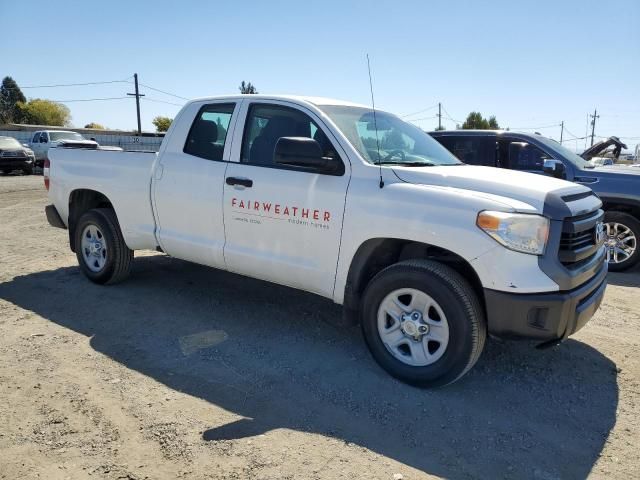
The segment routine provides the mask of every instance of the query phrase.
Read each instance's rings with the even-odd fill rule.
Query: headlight
[[[545,217],[533,214],[522,214],[493,211],[483,211],[478,214],[476,225],[484,231],[500,244],[512,250],[529,254],[540,255],[544,253],[549,231],[549,220]]]

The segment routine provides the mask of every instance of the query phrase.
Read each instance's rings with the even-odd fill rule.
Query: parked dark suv
[[[607,258],[610,271],[622,271],[636,265],[640,260],[640,171],[624,166],[596,167],[555,141],[540,135],[503,131],[457,130],[431,132],[429,133],[464,163],[511,169],[534,173],[549,175],[587,185],[601,198],[605,212]]]
[[[15,170],[20,170],[25,174],[29,175],[34,173],[35,158],[34,153],[31,149],[25,147],[13,137],[0,136],[0,171],[7,174]]]

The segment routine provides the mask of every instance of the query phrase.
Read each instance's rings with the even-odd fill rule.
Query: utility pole
[[[140,97],[145,96],[145,95],[139,93],[138,81],[138,77],[137,73],[134,73],[135,93],[127,93],[127,95],[136,97],[137,122],[138,131],[138,135],[141,135],[141,128],[140,107]]]
[[[439,101],[438,106],[438,117],[439,121],[438,128],[439,131],[442,130],[441,119],[442,115],[441,114],[441,104]]]
[[[591,146],[593,146],[594,141],[595,123],[597,118],[599,118],[599,115],[597,115],[597,109],[595,109],[593,115],[591,115],[592,119],[591,125],[592,127],[591,140]]]
[[[561,127],[560,139],[560,143],[562,143],[563,139],[564,122],[563,120],[560,125]]]

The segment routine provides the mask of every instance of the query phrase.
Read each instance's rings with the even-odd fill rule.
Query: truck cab
[[[433,137],[464,163],[521,171],[559,178],[585,185],[592,189],[602,200],[605,213],[605,221],[607,252],[607,259],[610,271],[624,271],[636,266],[640,261],[640,171],[620,166],[596,166],[555,141],[538,134],[506,131],[457,130],[430,132]]]

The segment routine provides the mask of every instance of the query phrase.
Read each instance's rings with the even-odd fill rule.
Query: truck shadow
[[[640,266],[636,266],[636,267],[624,272],[609,272],[607,276],[607,280],[609,284],[618,286],[629,287],[640,287]]]
[[[121,286],[101,287],[89,283],[75,267],[34,273],[0,284],[0,298],[90,338],[90,345],[97,351],[180,392],[190,394],[243,417],[227,425],[212,425],[202,435],[204,441],[232,440],[284,428],[316,433],[350,442],[428,473],[449,478],[584,478],[589,474],[614,424],[618,397],[615,365],[591,346],[572,340],[553,350],[539,351],[526,344],[490,342],[477,366],[462,380],[449,387],[433,391],[416,389],[395,381],[377,367],[366,350],[358,328],[339,326],[340,307],[313,295],[160,256],[136,258],[133,277]]]

